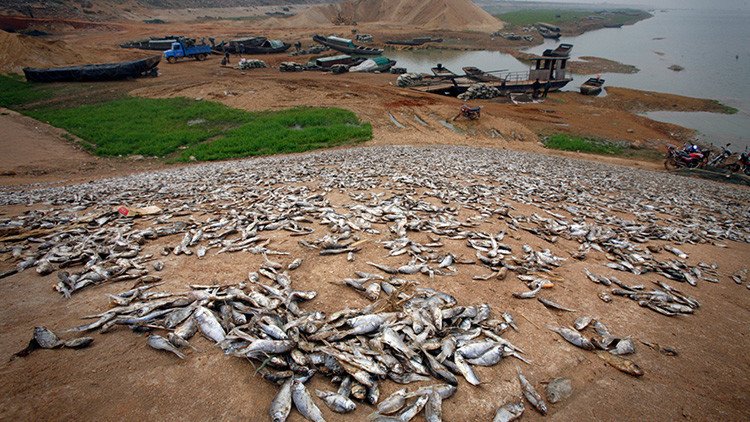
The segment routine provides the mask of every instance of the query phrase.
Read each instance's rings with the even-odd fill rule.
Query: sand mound
[[[65,42],[42,39],[0,31],[0,73],[20,73],[23,67],[49,67],[83,63],[86,57],[70,48]]]
[[[286,19],[285,26],[308,27],[318,25],[340,24],[349,25],[353,23],[377,23],[385,25],[428,30],[473,31],[495,31],[502,28],[503,24],[470,0],[347,0],[339,4],[315,6],[311,8],[306,12],[293,18]]]

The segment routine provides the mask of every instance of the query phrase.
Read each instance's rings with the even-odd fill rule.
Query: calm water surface
[[[665,12],[654,12],[654,17],[619,29],[603,29],[586,33],[576,37],[564,37],[559,41],[573,44],[573,57],[590,56],[602,57],[638,67],[640,71],[634,74],[602,74],[609,85],[697,97],[716,99],[739,110],[738,114],[728,115],[709,113],[662,112],[646,113],[650,118],[673,123],[698,130],[703,140],[717,144],[732,142],[734,151],[750,146],[750,11],[669,10]],[[508,55],[490,51],[474,51],[470,52],[439,50],[422,51],[387,51],[386,55],[398,61],[398,66],[407,67],[409,71],[426,72],[438,62],[457,72],[464,66],[475,66],[485,70],[503,70],[518,71],[528,69],[528,65]],[[554,48],[558,42],[554,40],[545,40],[545,44],[528,49],[530,53],[541,54],[546,48]],[[576,75],[565,90],[575,90],[587,76]],[[674,64],[684,67],[684,71],[676,72],[667,68]]]

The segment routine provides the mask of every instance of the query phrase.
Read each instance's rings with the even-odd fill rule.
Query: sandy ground
[[[472,276],[486,274],[487,269],[474,265],[460,266],[457,277],[414,276],[422,286],[433,287],[454,295],[462,303],[488,302],[495,312],[510,311],[518,320],[519,332],[508,332],[507,339],[525,350],[532,363],[527,366],[509,359],[494,367],[477,369],[483,384],[475,389],[461,382],[457,395],[443,404],[444,420],[459,421],[488,420],[497,406],[519,395],[515,366],[520,366],[540,391],[544,382],[560,376],[572,379],[574,396],[552,407],[547,420],[716,420],[737,421],[750,419],[748,336],[746,322],[750,316],[750,289],[732,282],[728,276],[746,266],[750,255],[749,245],[727,242],[725,250],[712,245],[681,245],[692,265],[702,261],[720,265],[720,284],[702,283],[696,288],[672,282],[702,303],[695,315],[676,318],[662,316],[620,297],[607,305],[596,297],[604,289],[583,277],[583,267],[598,268],[597,273],[616,276],[628,284],[649,283],[656,275],[634,276],[600,268],[607,261],[603,254],[593,252],[585,262],[569,260],[556,272],[562,279],[551,292],[551,298],[581,311],[573,314],[550,311],[537,302],[512,299],[509,295],[520,288],[513,276],[504,281],[473,281]],[[11,359],[0,366],[0,417],[4,420],[102,420],[141,419],[186,420],[267,419],[267,408],[277,388],[255,376],[251,364],[223,355],[202,337],[192,341],[198,350],[183,361],[148,348],[144,337],[121,329],[105,335],[96,335],[93,347],[80,351],[66,350],[38,351],[26,358]],[[8,357],[25,346],[34,325],[43,325],[59,331],[82,323],[79,317],[106,308],[107,295],[131,288],[130,283],[112,283],[86,289],[67,301],[51,288],[56,275],[41,277],[31,270],[5,279],[0,284],[0,356]],[[298,256],[306,261],[300,269],[291,273],[295,288],[317,290],[320,296],[306,306],[329,312],[347,306],[363,306],[368,303],[363,297],[334,283],[358,270],[370,271],[367,260],[397,264],[403,257],[384,258],[385,250],[374,241],[382,236],[371,236],[353,263],[346,262],[344,255],[323,257],[296,244],[299,239],[279,232],[267,232],[273,246],[291,253],[289,257],[273,257],[285,264]],[[665,356],[637,342],[633,359],[647,374],[638,380],[613,369],[591,353],[576,349],[545,328],[546,324],[569,325],[579,313],[594,315],[604,321],[615,334],[675,348],[680,354],[675,357]],[[167,282],[162,289],[179,292],[188,284],[230,283],[242,280],[262,263],[262,257],[243,253],[216,255],[212,253],[202,260],[182,255],[164,257],[166,268],[159,274]],[[567,257],[579,243],[562,239],[553,245],[523,231],[511,231],[506,240],[516,251],[523,244],[550,249],[556,255]],[[324,410],[329,421],[362,420],[373,408],[362,405],[352,416],[340,416]],[[163,246],[176,244],[181,236],[171,236],[148,244],[143,253],[159,253]],[[467,254],[465,241],[445,240],[444,252]],[[350,201],[346,192],[333,191],[327,196],[335,208]],[[502,198],[526,216],[543,209]],[[506,228],[503,222],[489,221],[474,229],[493,232]],[[15,215],[27,209],[24,205],[0,208],[4,215]],[[394,383],[384,383],[380,390],[383,398],[399,387]],[[523,420],[542,420],[540,415],[528,407]],[[411,235],[417,241],[426,242],[423,233]],[[318,379],[311,386],[320,388],[327,384]],[[433,201],[417,190],[413,196]],[[0,263],[2,271],[13,264],[7,261]],[[303,420],[293,411],[290,421]],[[399,193],[413,190],[409,188],[386,192]],[[377,224],[375,228],[387,232],[386,226]],[[302,237],[315,239],[320,233]],[[663,251],[658,258],[670,258]]]

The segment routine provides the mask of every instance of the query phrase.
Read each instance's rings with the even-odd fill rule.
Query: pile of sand
[[[429,30],[470,31],[488,32],[495,31],[502,28],[504,24],[469,0],[347,0],[339,4],[323,5],[310,8],[306,12],[292,18],[282,20],[285,26],[294,27],[310,27],[335,24],[370,23],[406,28]]]
[[[47,67],[60,66],[85,63],[86,59],[84,55],[70,48],[65,42],[27,36],[0,31],[0,73],[21,73],[23,67]]]

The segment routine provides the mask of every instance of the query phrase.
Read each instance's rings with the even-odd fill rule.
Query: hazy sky
[[[750,10],[750,0],[597,0],[541,0],[549,2],[572,3],[609,4],[620,4],[638,5],[653,8],[687,8],[710,9],[736,10],[740,9],[745,10]]]

